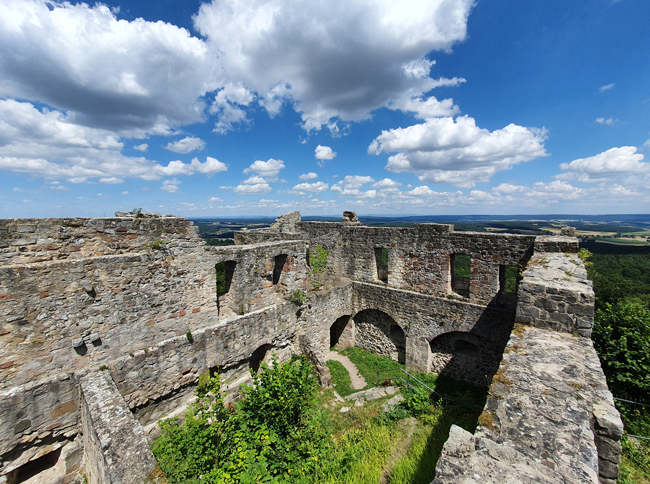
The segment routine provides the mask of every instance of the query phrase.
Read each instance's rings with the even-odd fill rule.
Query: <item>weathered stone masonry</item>
[[[481,428],[465,448],[477,463],[473,470],[488,478],[493,466],[481,467],[481,441],[515,450],[521,475],[539,470],[529,461],[560,475],[567,482],[609,482],[617,471],[621,425],[588,337],[593,323],[593,292],[575,253],[578,243],[571,237],[538,238],[525,236],[454,232],[452,225],[418,224],[412,229],[363,227],[350,212],[341,223],[302,222],[297,211],[278,218],[272,228],[236,233],[236,247],[206,247],[193,227],[185,218],[125,215],[117,218],[0,220],[0,481],[19,479],[21,465],[59,449],[70,463],[83,438],[85,472],[91,482],[142,482],[142,473],[129,475],[128,468],[150,469],[152,463],[146,440],[156,437],[155,422],[163,416],[179,412],[191,398],[199,375],[208,369],[221,372],[233,390],[249,377],[248,369],[273,351],[283,360],[293,353],[305,353],[316,366],[323,385],[330,383],[325,358],[333,337],[341,344],[366,347],[404,361],[409,368],[443,373],[469,382],[492,385]],[[320,245],[331,250],[324,288],[309,292],[305,305],[288,302],[291,291],[310,289],[305,249]],[[534,393],[545,395],[549,414],[562,420],[562,426],[553,421],[531,441],[528,414],[542,408]],[[471,257],[471,275],[466,293],[452,285],[452,260],[461,253]],[[461,482],[451,442],[438,465],[440,482]],[[501,277],[507,265],[526,269],[519,284],[518,301],[503,290]],[[229,268],[228,290],[217,295],[215,265],[224,261]],[[526,366],[545,357],[555,370],[550,379],[548,367]],[[377,261],[382,249],[388,250],[387,275]],[[66,466],[67,482],[72,482],[78,466]],[[510,422],[514,405],[523,418]],[[510,334],[516,318],[521,328]],[[131,450],[123,460],[121,448]],[[579,464],[584,472],[569,471]],[[103,411],[101,402],[111,402]],[[574,463],[577,448],[581,457]]]

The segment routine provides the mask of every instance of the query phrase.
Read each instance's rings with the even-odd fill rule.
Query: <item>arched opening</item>
[[[471,269],[471,257],[466,254],[450,254],[451,288],[452,291],[461,296],[468,298],[469,294]]]
[[[381,311],[372,309],[369,309],[358,312],[354,317],[355,329],[355,346],[371,350],[379,354],[390,358],[404,364],[406,360],[406,336],[403,330],[391,316]]]
[[[334,322],[330,328],[330,349],[331,349],[338,345],[345,347],[354,345],[352,340],[351,342],[351,335],[344,335],[350,319],[350,315],[346,315],[339,318]],[[348,327],[348,333],[351,331]]]
[[[272,284],[277,285],[280,281],[285,263],[287,259],[287,254],[280,254],[274,258],[274,268],[272,278]]]
[[[252,354],[249,360],[250,367],[254,372],[258,372],[261,364],[269,355],[270,350],[274,347],[270,344],[264,344],[256,349]]]

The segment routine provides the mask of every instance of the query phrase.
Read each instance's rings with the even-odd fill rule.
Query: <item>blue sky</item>
[[[4,0],[0,6],[0,217],[110,216],[114,211],[135,209],[193,217],[255,215],[276,215],[295,209],[305,214],[336,215],[347,209],[362,214],[449,214],[650,213],[650,3],[646,0],[595,0],[527,2],[516,0],[330,0],[324,3],[295,0],[242,0],[129,2],[116,0],[95,5],[44,1]]]

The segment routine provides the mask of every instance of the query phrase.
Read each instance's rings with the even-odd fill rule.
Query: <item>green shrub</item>
[[[235,406],[225,407],[218,376],[211,378],[197,390],[198,400],[189,406],[182,425],[177,418],[160,421],[162,435],[154,444],[153,451],[170,484],[181,483],[197,484],[202,483],[315,482],[307,479],[315,474],[331,452],[330,439],[321,415],[315,412],[313,406],[317,384],[311,364],[302,356],[281,365],[274,356],[272,366],[262,363],[259,373],[250,372],[255,386],[242,388],[243,400]]]

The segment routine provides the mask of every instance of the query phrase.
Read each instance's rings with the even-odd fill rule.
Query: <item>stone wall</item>
[[[330,262],[327,269],[327,277],[333,278],[342,276],[356,281],[379,282],[375,248],[388,248],[388,285],[395,288],[406,289],[427,294],[452,295],[450,257],[456,254],[468,254],[471,258],[471,277],[469,283],[469,301],[488,305],[499,293],[499,266],[519,266],[523,268],[531,254],[536,237],[519,235],[461,232],[453,232],[453,225],[435,224],[415,224],[414,228],[368,227],[356,224],[327,222],[294,222],[295,232],[275,232],[272,228],[238,233],[235,240],[239,243],[257,243],[262,241],[282,239],[304,239],[312,247],[319,245],[330,251]]]
[[[212,266],[220,262],[231,261],[236,263],[234,272],[228,293],[219,295],[219,308],[222,316],[230,314],[241,314],[262,308],[283,300],[292,291],[307,288],[307,273],[305,245],[303,241],[288,241],[286,242],[265,242],[253,245],[214,247],[209,248]],[[276,267],[276,257],[286,256],[281,268],[279,280],[274,284],[274,271]]]
[[[0,392],[0,476],[8,473],[28,462],[56,449],[63,445],[67,438],[74,436],[77,432],[77,426],[79,417],[78,384],[69,374],[61,373],[39,381],[29,383]]]
[[[449,362],[451,358],[446,351],[430,344],[443,334],[456,333],[467,336],[462,339],[481,340],[481,363],[472,373],[463,362],[463,354],[451,364],[436,366],[437,372],[477,384],[487,384],[498,367],[503,349],[508,340],[514,317],[513,309],[500,307],[496,305],[483,306],[476,304],[368,283],[353,282],[353,302],[354,314],[369,308],[381,311],[391,317],[405,333],[406,341],[406,366],[417,371],[429,371],[434,363],[444,359]],[[354,316],[350,331],[355,331],[356,316]],[[354,334],[355,345],[359,345]]]
[[[198,233],[198,229],[185,219],[172,216],[154,217],[149,215],[141,217],[89,218],[14,219],[0,219],[0,265],[32,263],[54,260],[63,260],[104,255],[111,255],[140,251],[156,240],[165,241],[167,237],[172,235],[176,237]]]
[[[149,477],[157,464],[146,440],[142,426],[137,422],[127,407],[109,375],[104,372],[94,372],[81,379],[82,426],[84,439],[84,457],[85,471],[89,484],[141,484]]]
[[[373,309],[367,309],[361,311],[354,316],[353,321],[356,329],[355,340],[355,346],[367,349],[380,355],[385,356],[401,363],[405,363],[406,355],[406,339],[404,331],[401,328],[387,313]]]
[[[573,253],[562,253],[558,257],[557,253],[542,252],[536,253],[529,263],[523,278],[519,285],[518,296],[517,321],[523,324],[529,324],[541,328],[578,334],[590,338],[593,324],[595,299],[591,281],[587,280],[587,271],[577,255]]]
[[[266,343],[281,344],[277,350],[293,352],[292,339],[297,329],[295,313],[273,315],[271,323],[255,315],[258,310],[278,304],[293,308],[286,300],[290,291],[304,287],[306,274],[304,242],[268,243],[252,247],[207,247],[184,218],[121,219],[80,219],[59,221],[58,230],[75,228],[77,240],[84,237],[82,249],[63,259],[17,264],[17,255],[0,267],[0,389],[6,397],[0,403],[2,469],[22,464],[51,442],[78,433],[79,410],[77,389],[79,376],[105,367],[110,369],[129,404],[147,419],[152,413],[141,408],[153,403],[162,413],[173,408],[163,403],[177,393],[192,393],[191,387],[204,369],[222,364],[216,360],[235,361],[231,374],[247,375],[247,360],[257,347]],[[130,245],[122,254],[104,255],[84,252],[89,240],[97,239],[92,248],[96,251],[107,227],[120,227],[132,223],[140,233],[119,232]],[[220,312],[216,292],[215,264],[224,260],[238,261],[231,288],[238,298]],[[193,353],[176,349],[171,341],[187,342],[187,334],[201,336],[201,329],[226,326],[198,365]],[[53,221],[13,221],[15,226],[40,231],[52,229]],[[180,232],[163,234],[164,245],[155,249],[143,241],[160,238],[159,227]],[[273,284],[276,255],[286,256],[277,281]],[[167,348],[158,362],[142,357],[152,349],[153,358],[161,344]]]

